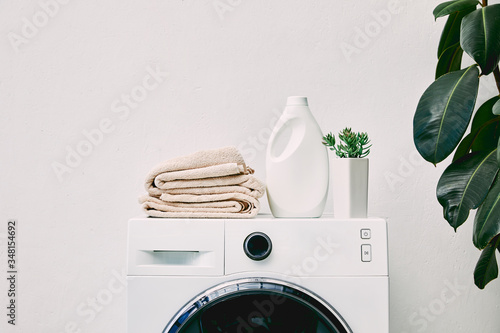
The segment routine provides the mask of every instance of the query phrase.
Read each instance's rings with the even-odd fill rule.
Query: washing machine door
[[[208,290],[196,297],[182,309],[177,314],[164,329],[163,333],[218,333],[222,332],[233,333],[258,333],[262,332],[289,333],[352,333],[352,331],[338,312],[318,296],[298,286],[285,281],[263,278],[247,278],[224,283]]]

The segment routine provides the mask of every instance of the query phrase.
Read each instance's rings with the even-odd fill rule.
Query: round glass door
[[[337,311],[319,297],[304,289],[284,281],[264,278],[249,278],[227,282],[210,289],[189,302],[171,321],[162,333],[262,333],[267,332],[286,333],[353,333]]]

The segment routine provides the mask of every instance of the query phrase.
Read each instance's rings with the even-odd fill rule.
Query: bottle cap
[[[289,96],[287,99],[287,105],[289,106],[293,105],[300,106],[308,106],[308,104],[307,97],[303,96]]]

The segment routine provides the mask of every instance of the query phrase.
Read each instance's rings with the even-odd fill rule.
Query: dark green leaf
[[[484,124],[492,119],[496,118],[492,111],[495,104],[500,98],[499,96],[494,96],[485,102],[478,108],[472,121],[471,128],[471,133],[477,130],[484,125]]]
[[[499,137],[500,131],[499,133],[500,118],[498,117],[485,123],[478,131],[475,139],[472,145],[472,151],[491,151],[497,147],[497,141]]]
[[[500,183],[498,175],[493,185],[490,189],[484,201],[479,208],[475,216],[473,234],[473,240],[474,244],[477,248],[482,249],[500,232]]]
[[[479,85],[478,68],[474,65],[462,70],[452,72],[442,76],[429,86],[420,99],[413,120],[414,142],[421,156],[428,161],[435,164],[443,160],[451,154],[462,138],[469,123],[476,99]]]
[[[476,265],[474,273],[474,279],[476,286],[482,289],[491,281],[498,277],[498,268],[495,253],[496,248],[499,246],[498,236],[492,240],[482,252],[480,257]]]
[[[470,13],[476,9],[476,5],[468,8],[461,11],[452,13],[448,18],[444,28],[441,35],[439,44],[437,57],[439,59],[444,51],[451,46],[455,44],[460,42],[460,31],[461,21],[464,16]]]
[[[495,115],[500,115],[500,100],[498,100],[497,100],[492,109],[492,113]],[[496,98],[498,99],[498,97]]]
[[[474,59],[481,68],[483,76],[491,73],[497,66],[500,60],[500,3],[477,9],[463,18],[461,25],[461,30],[460,37],[462,49]]]
[[[453,71],[460,70],[461,68],[461,64],[463,51],[461,48],[459,43],[456,43],[445,50],[442,54],[438,61],[436,69],[436,74],[435,78],[437,79],[443,75]]]
[[[471,132],[461,141],[456,150],[453,160],[454,161],[464,156],[471,151],[482,151],[480,150],[490,151],[496,148],[496,142],[500,135],[500,131],[499,127],[500,123],[500,117],[497,117],[492,114],[492,106],[499,98],[497,95],[483,104],[476,112],[472,121]]]
[[[492,152],[486,153],[473,152],[454,162],[444,171],[437,185],[437,197],[439,202],[443,207],[444,217],[455,230],[466,221],[469,215],[469,211],[478,207],[485,198],[498,170],[498,164],[496,158],[496,149]]]
[[[492,111],[494,104],[500,99],[497,95],[484,103],[476,112],[471,125],[471,132],[476,134],[471,147],[472,151],[482,151],[480,150],[491,151],[497,147],[497,143],[500,133],[500,117],[494,115]]]
[[[471,151],[471,147],[474,139],[475,137],[475,133],[470,133],[466,136],[465,136],[458,146],[456,150],[453,158],[453,162],[454,162],[460,158],[464,157],[466,155]]]
[[[456,0],[454,1],[448,1],[440,4],[434,9],[433,14],[435,18],[436,19],[440,17],[448,15],[455,12],[463,10],[472,6],[477,6],[478,2],[477,0]]]

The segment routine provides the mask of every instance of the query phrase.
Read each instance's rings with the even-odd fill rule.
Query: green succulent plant
[[[335,136],[331,132],[323,136],[323,144],[331,149],[329,150],[335,151],[336,155],[342,158],[363,158],[367,156],[370,152],[370,140],[366,132],[353,132],[351,128],[346,128],[339,132],[338,136],[341,141],[340,143],[336,144]]]

